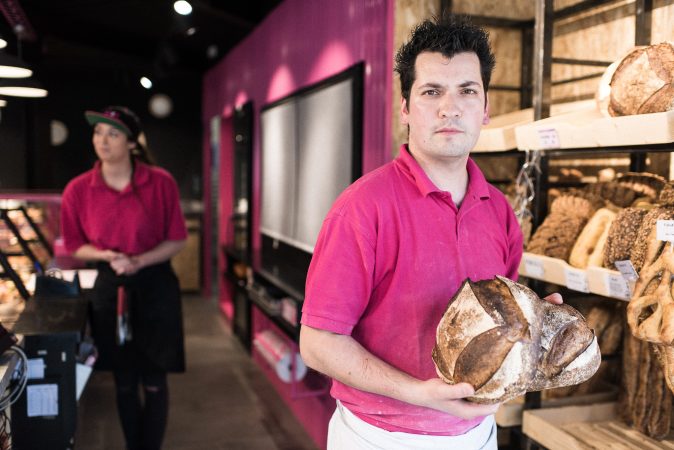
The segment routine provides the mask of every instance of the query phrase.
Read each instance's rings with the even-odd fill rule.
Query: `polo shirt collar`
[[[409,175],[421,194],[425,197],[433,192],[442,192],[431,180],[411,154],[408,149],[407,144],[402,144],[397,161],[405,172]],[[475,198],[485,199],[490,198],[489,185],[483,175],[476,163],[472,159],[468,158],[467,163],[467,168],[469,179],[467,192],[466,196],[470,195]]]
[[[150,171],[147,165],[137,160],[135,162],[133,178],[133,183],[136,187],[142,185],[149,181],[150,175]],[[92,178],[90,184],[93,187],[107,187],[102,175],[101,168],[101,161],[97,160],[94,165]],[[121,192],[127,191],[125,190]]]

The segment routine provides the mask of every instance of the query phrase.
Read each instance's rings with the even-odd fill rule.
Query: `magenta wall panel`
[[[221,115],[224,124],[221,144],[220,199],[220,227],[224,231],[231,213],[233,141],[226,124],[232,118],[233,109],[251,99],[254,103],[253,186],[253,246],[260,247],[259,221],[260,189],[260,111],[263,106],[307,86],[334,75],[359,62],[364,62],[365,70],[363,101],[363,171],[368,172],[390,161],[391,135],[390,117],[391,113],[393,0],[285,0],[238,46],[229,53],[204,77],[202,122],[207,136],[211,117]],[[328,419],[335,402],[327,396],[298,402],[288,398],[285,390],[281,388],[281,392],[319,446],[324,447]],[[209,170],[210,158],[204,153],[204,210],[209,213],[210,183]],[[254,320],[258,325],[265,322],[257,313]],[[222,299],[226,309],[229,299]],[[225,233],[221,233],[222,239],[226,239]]]
[[[361,61],[365,62],[363,155],[363,170],[367,172],[390,160],[390,97],[392,78],[392,0],[286,0],[268,16],[258,28],[204,77],[203,96],[203,129],[208,130],[209,119],[215,115],[230,117],[234,108],[250,99],[254,101],[255,111],[254,131],[257,138],[259,130],[259,113],[262,106],[341,71]],[[259,163],[254,168],[253,229],[257,231],[259,224]],[[222,166],[232,160],[232,147],[230,142],[222,142]],[[254,159],[259,162],[259,139],[254,140]],[[254,232],[255,244],[259,246],[259,234]]]

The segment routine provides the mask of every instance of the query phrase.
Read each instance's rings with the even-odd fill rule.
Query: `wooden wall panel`
[[[421,1],[413,0],[395,0],[394,13],[394,22],[393,53],[390,57],[394,60],[395,54],[400,46],[407,41],[414,26],[426,19],[438,14],[440,11],[440,0],[425,0]],[[402,125],[400,119],[400,101],[401,97],[400,90],[400,80],[396,73],[393,78],[391,115],[392,127],[391,155],[397,156],[401,144],[407,142],[407,128]]]
[[[456,13],[472,15],[516,19],[530,19],[534,17],[534,8],[535,2],[531,0],[508,0],[492,1],[484,0],[480,1],[470,0],[452,0],[452,11]]]
[[[602,8],[596,8],[586,13],[556,22],[554,29],[553,57],[603,61],[611,62],[619,59],[634,46],[635,26],[633,1],[612,3]],[[568,101],[585,99],[594,96],[605,68],[601,67],[560,64],[553,64],[552,75],[553,82],[589,75],[596,74],[595,78],[566,84],[554,85],[552,94],[553,102],[563,99]]]
[[[521,54],[522,32],[517,29],[488,27],[492,49],[496,57],[496,64],[492,78],[491,84],[497,85],[514,86],[520,86],[521,74]]]
[[[492,117],[509,112],[515,111],[520,109],[520,96],[519,92],[490,90],[488,94],[490,105],[490,116]]]
[[[665,41],[670,41],[674,42],[674,0],[654,0],[653,4],[652,25],[652,43],[659,43]]]

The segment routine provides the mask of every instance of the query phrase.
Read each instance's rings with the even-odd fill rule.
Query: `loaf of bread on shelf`
[[[639,340],[628,334],[625,338],[622,367],[621,388],[619,392],[619,404],[618,411],[621,418],[631,427],[652,438],[661,440],[669,435],[671,423],[673,398],[669,389],[657,354],[662,347]]]
[[[655,261],[660,254],[664,245],[664,241],[657,240],[657,229],[656,225],[658,220],[669,220],[674,219],[674,209],[670,208],[662,208],[660,207],[649,210],[644,217],[632,247],[630,258],[635,269],[638,273],[644,265],[648,265]]]
[[[625,56],[614,71],[610,84],[610,99],[608,110],[610,115],[617,116],[654,113],[668,111],[674,109],[674,47],[669,41],[658,44],[637,48]]]
[[[660,193],[657,201],[660,206],[667,207],[674,207],[674,185],[672,182],[668,182],[663,188]]]
[[[576,190],[561,195],[552,202],[550,208],[550,213],[534,233],[526,248],[528,252],[539,254],[568,261],[573,246],[578,236],[587,222],[596,210],[604,206],[605,202],[597,195],[587,192]]]
[[[630,187],[614,181],[610,181],[608,182],[599,182],[590,184],[585,188],[587,191],[597,195],[620,208],[630,207],[636,199],[640,197],[640,193]]]
[[[592,266],[602,266],[603,262],[603,250],[609,231],[611,225],[616,215],[616,213],[607,208],[599,208],[587,223],[579,235],[571,251],[569,258],[569,262],[572,266],[583,269]]]
[[[615,270],[614,261],[629,260],[631,255],[632,247],[637,238],[638,233],[644,218],[648,210],[640,208],[627,208],[622,210],[617,214],[610,227],[604,249],[603,262],[604,267]]]
[[[645,172],[628,172],[617,179],[616,182],[620,185],[628,187],[636,191],[641,195],[649,198],[654,201],[657,199],[661,191],[667,183],[667,180],[663,177],[659,175]]]
[[[580,313],[567,305],[554,305],[540,298],[528,288],[498,275],[495,279],[473,282],[466,280],[450,302],[437,327],[436,342],[432,356],[439,376],[446,382],[452,384],[467,382],[475,388],[475,393],[469,400],[479,403],[495,403],[507,401],[526,392],[582,383],[597,370],[601,358],[597,340]]]

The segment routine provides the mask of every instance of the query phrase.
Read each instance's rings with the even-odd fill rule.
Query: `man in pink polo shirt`
[[[487,91],[495,60],[485,31],[452,16],[421,23],[396,56],[396,68],[401,80],[401,119],[408,127],[408,144],[401,147],[399,158],[362,177],[341,194],[324,221],[308,274],[300,340],[301,352],[306,364],[334,379],[331,393],[339,405],[329,425],[328,449],[497,449],[493,415],[500,405],[479,405],[463,400],[475,391],[467,384],[448,385],[438,378],[431,357],[436,328],[449,300],[467,277],[475,281],[502,275],[515,280],[522,253],[522,235],[515,217],[504,196],[487,182],[469,155],[477,140],[482,125],[489,122]],[[550,301],[558,304],[562,300],[557,294]]]

